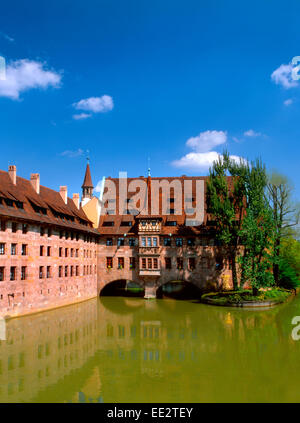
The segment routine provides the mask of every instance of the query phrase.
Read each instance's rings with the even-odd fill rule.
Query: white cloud
[[[8,34],[1,32],[0,33],[6,40],[10,42],[14,42],[15,41],[14,38],[10,37]]]
[[[284,101],[284,105],[287,106],[291,105],[293,103],[293,99],[288,99]]]
[[[197,170],[204,171],[208,170],[210,166],[212,166],[213,162],[217,160],[220,154],[215,151],[209,151],[216,147],[225,144],[227,141],[227,133],[224,131],[217,131],[214,130],[210,131],[206,131],[199,134],[198,136],[189,138],[185,144],[194,151],[187,154],[178,160],[173,161],[172,165],[179,168],[186,168],[192,170]],[[238,161],[241,159],[237,156],[229,156],[233,159]]]
[[[172,163],[175,167],[193,169],[206,169],[210,167],[214,161],[218,159],[218,153],[214,151],[210,152],[204,153],[194,153],[196,152],[189,153],[178,160],[173,161]]]
[[[209,130],[207,131],[201,132],[198,136],[189,138],[185,144],[190,147],[197,152],[200,153],[206,152],[211,150],[215,147],[219,145],[225,144],[227,140],[227,136],[226,132],[222,131]]]
[[[214,151],[204,153],[189,153],[180,159],[172,162],[175,167],[183,168],[187,168],[193,170],[208,170],[212,165],[214,161],[218,160],[220,154]],[[241,159],[237,156],[231,155],[231,159],[238,161]]]
[[[60,152],[60,156],[65,156],[70,158],[74,158],[82,156],[84,153],[84,149],[83,151],[80,147],[79,149],[74,151],[70,150],[67,150],[61,153]]]
[[[7,97],[14,100],[18,100],[21,93],[28,90],[40,88],[45,89],[51,86],[55,88],[59,88],[61,81],[61,75],[57,72],[45,69],[45,63],[43,63],[26,59],[22,59],[13,62],[6,67],[6,80],[0,80],[0,97]]]
[[[73,107],[78,110],[81,110],[89,112],[98,113],[102,113],[110,111],[113,109],[114,105],[112,97],[107,95],[103,95],[102,97],[92,97],[85,99],[83,99],[75,103],[73,103]]]
[[[99,180],[95,188],[94,187],[94,191],[98,193],[102,192],[103,188],[103,180]]]
[[[252,129],[250,129],[244,132],[244,136],[251,137],[257,137],[263,135],[259,132],[256,132]]]
[[[79,113],[81,114],[77,114],[73,115],[73,119],[77,120],[81,120],[86,119],[92,116],[91,114],[83,113]]]
[[[292,64],[281,64],[271,75],[271,79],[276,83],[274,84],[280,85],[287,89],[295,87],[298,85],[297,81],[292,78],[292,72],[293,68]]]

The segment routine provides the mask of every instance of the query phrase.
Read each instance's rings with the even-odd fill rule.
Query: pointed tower
[[[89,162],[88,160],[84,179],[82,187],[82,200],[84,203],[84,200],[88,199],[88,200],[92,199],[93,193],[93,186],[90,169]]]
[[[93,224],[93,228],[98,228],[99,224],[100,215],[101,209],[101,204],[99,198],[93,195],[93,186],[90,169],[89,162],[89,157],[87,165],[84,179],[82,187],[82,195],[81,206],[84,212],[88,218]]]

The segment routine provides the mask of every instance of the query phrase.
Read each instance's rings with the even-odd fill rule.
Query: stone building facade
[[[0,316],[15,316],[69,304],[97,296],[97,246],[98,232],[93,228],[92,224],[79,206],[79,195],[74,194],[74,199],[67,198],[67,187],[61,187],[59,192],[54,191],[40,185],[39,174],[32,174],[30,181],[16,176],[16,166],[10,166],[8,172],[0,171]]]
[[[158,288],[169,282],[178,281],[191,283],[201,290],[216,289],[220,288],[227,289],[232,286],[230,264],[225,258],[224,252],[217,242],[212,220],[206,209],[205,198],[206,177],[152,178],[149,174],[148,178],[138,177],[138,181],[143,182],[146,188],[145,203],[141,211],[132,209],[128,213],[125,205],[120,206],[120,184],[125,184],[119,179],[108,178],[102,189],[107,195],[101,202],[102,211],[95,224],[100,235],[98,247],[98,289],[100,293],[103,288],[113,281],[122,280],[138,284],[144,288],[146,298],[156,297]],[[202,218],[201,222],[191,225],[196,214],[188,215],[189,210],[185,206],[185,201],[190,204],[189,208],[196,211],[197,182],[201,182],[204,187],[198,200],[203,206]],[[116,189],[115,199],[110,199],[109,190],[112,182]],[[125,203],[130,204],[134,194],[128,188]],[[191,191],[187,195],[184,189],[186,181],[191,181]],[[151,213],[154,200],[154,192],[158,193],[156,200],[156,213]],[[131,178],[124,182],[129,188],[135,179]],[[164,213],[163,197],[167,198],[167,209]],[[175,182],[182,188],[175,193],[174,186]],[[160,184],[159,189],[153,189],[154,184]],[[110,210],[115,202],[115,206],[113,215]],[[176,208],[177,197],[182,196]]]
[[[94,194],[90,168],[87,164],[82,190],[81,203],[79,194],[74,194],[72,199],[67,196],[67,187],[62,186],[58,192],[40,185],[40,175],[32,174],[30,180],[17,177],[16,166],[9,166],[8,172],[0,171],[0,316],[16,316],[74,303],[98,296],[108,284],[118,281],[137,284],[143,288],[147,299],[156,297],[158,288],[169,282],[180,281],[193,284],[202,290],[231,287],[231,272],[221,247],[217,243],[212,221],[205,207],[206,177],[151,178],[150,173],[147,178],[108,178],[102,181],[102,189],[98,198]],[[196,213],[198,194],[200,195],[200,213]],[[190,188],[187,195],[185,188],[189,182]],[[167,208],[163,205],[167,199]]]

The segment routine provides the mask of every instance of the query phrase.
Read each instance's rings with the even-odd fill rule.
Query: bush
[[[289,263],[286,259],[282,258],[279,262],[279,286],[284,288],[287,289],[295,289],[300,286],[300,282],[296,272],[295,270]]]
[[[216,292],[204,294],[201,298],[204,302],[208,302],[215,305],[221,305],[240,304],[244,302],[261,302],[265,301],[284,302],[291,294],[291,292],[280,288],[274,288],[272,289],[264,290],[260,290],[257,296],[252,296],[252,291],[248,290],[238,291]]]
[[[290,266],[294,269],[298,277],[300,277],[300,242],[295,239],[291,237],[287,237],[289,238],[284,238],[282,241],[280,252],[281,258],[288,262]]]

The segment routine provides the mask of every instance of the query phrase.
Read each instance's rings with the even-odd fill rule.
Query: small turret
[[[86,199],[92,199],[93,193],[93,186],[90,169],[89,162],[88,163],[86,169],[85,175],[82,187],[82,201]]]

